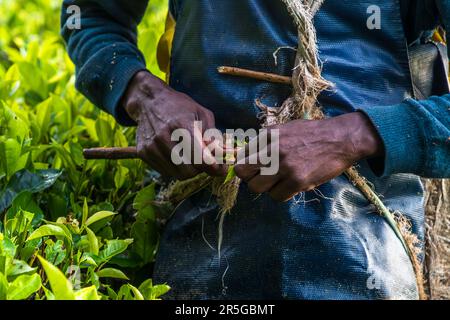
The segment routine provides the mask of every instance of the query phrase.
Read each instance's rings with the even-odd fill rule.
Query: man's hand
[[[308,191],[340,175],[354,164],[362,159],[376,156],[383,153],[383,144],[375,129],[368,118],[363,113],[356,112],[325,120],[311,121],[296,120],[270,129],[279,129],[279,141],[280,165],[278,174],[270,176],[260,175],[261,165],[250,165],[247,156],[245,163],[236,165],[235,170],[237,175],[248,183],[249,189],[256,193],[269,192],[272,198],[279,201],[287,201],[300,192]]]
[[[211,175],[223,175],[227,173],[225,168],[216,164],[208,165],[204,164],[175,166],[171,160],[172,147],[177,143],[171,141],[172,132],[176,129],[187,129],[191,134],[191,139],[194,140],[194,121],[202,121],[203,131],[215,127],[215,120],[212,112],[198,104],[188,96],[172,89],[159,79],[148,72],[143,71],[136,74],[132,80],[122,100],[122,104],[129,115],[137,124],[137,148],[140,158],[146,162],[163,175],[173,177],[184,180],[193,177],[202,172],[206,172]],[[206,153],[209,151],[201,140],[202,147]]]

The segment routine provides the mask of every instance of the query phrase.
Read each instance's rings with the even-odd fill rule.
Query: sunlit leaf
[[[105,147],[112,146],[113,146],[114,138],[113,132],[110,123],[103,118],[98,118],[96,121],[96,132],[99,139],[100,145]]]
[[[112,278],[125,280],[129,280],[129,278],[120,270],[113,268],[105,268],[97,272],[97,275],[101,278]]]
[[[40,238],[48,236],[52,236],[67,237],[67,235],[65,231],[59,226],[55,225],[43,225],[36,230],[28,237],[27,241],[31,241],[31,240]]]
[[[113,257],[125,251],[128,247],[134,241],[131,239],[127,239],[125,240],[108,240],[103,250],[100,251],[99,256],[101,258],[106,261],[110,260]]]
[[[26,299],[31,295],[40,289],[41,285],[41,278],[37,273],[32,275],[22,275],[18,277],[12,282],[9,284],[7,296],[7,300],[22,300]]]
[[[40,256],[38,258],[41,263],[42,267],[43,267],[48,279],[53,293],[56,300],[74,300],[75,296],[73,291],[72,284],[59,269],[50,263]]]
[[[10,265],[7,272],[7,276],[10,277],[15,277],[20,275],[29,274],[36,272],[37,268],[35,267],[33,268],[28,265],[25,261],[14,259]]]
[[[86,230],[89,243],[89,251],[94,254],[97,255],[98,255],[99,251],[99,247],[98,240],[96,236],[93,231],[86,227]]]
[[[118,189],[120,189],[124,184],[129,176],[128,175],[129,171],[128,168],[122,166],[118,166],[114,177],[115,187]]]
[[[225,184],[233,180],[236,176],[235,168],[234,166],[230,166],[228,170],[228,172],[225,180],[224,183]]]
[[[0,271],[0,301],[5,300],[7,299],[8,289],[8,282],[6,276],[2,273]]]
[[[95,213],[95,214],[88,218],[85,224],[87,226],[88,226],[96,222],[109,217],[116,215],[118,213],[107,211],[102,211]]]
[[[76,293],[75,291],[75,300],[100,300],[100,296],[98,294],[97,290],[95,286],[91,286],[77,291]]]
[[[135,300],[145,300],[141,292],[135,287],[129,284],[127,284],[133,293],[134,295]]]
[[[170,286],[163,284],[165,285],[155,285],[154,287],[152,279],[148,279],[141,284],[138,289],[142,293],[146,300],[153,300],[158,299],[165,294],[171,289]]]

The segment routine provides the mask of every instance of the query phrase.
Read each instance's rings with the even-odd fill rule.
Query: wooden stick
[[[116,148],[100,148],[84,149],[83,152],[85,159],[107,159],[111,160],[128,159],[137,159],[139,158],[136,147],[119,148],[115,147]]]
[[[224,74],[229,75],[249,78],[264,81],[289,85],[292,85],[292,78],[287,76],[283,76],[271,73],[261,72],[245,69],[234,67],[225,66],[221,66],[217,68],[217,69],[220,74]]]

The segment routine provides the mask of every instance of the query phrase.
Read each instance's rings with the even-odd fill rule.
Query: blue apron
[[[217,250],[218,224],[218,208],[209,191],[202,191],[184,202],[168,222],[163,232],[153,277],[157,283],[166,282],[173,288],[167,297],[182,299],[418,299],[415,276],[409,259],[399,240],[385,221],[365,198],[345,177],[341,176],[311,192],[303,193],[288,203],[277,203],[265,195],[257,197],[242,184],[236,207],[226,216],[223,228],[223,241],[220,260]],[[216,66],[227,65],[287,75],[292,74],[295,52],[289,49],[281,49],[276,66],[272,54],[277,48],[285,46],[296,47],[297,35],[292,20],[281,1],[242,0],[238,1],[173,0],[171,10],[177,22],[172,54],[170,83],[173,88],[188,94],[201,104],[214,111],[218,128],[258,128],[259,124],[254,100],[258,98],[268,105],[279,106],[290,93],[290,87],[216,74]],[[315,18],[324,77],[337,85],[335,90],[322,94],[320,101],[329,117],[353,111],[359,106],[375,106],[395,104],[412,95],[407,49],[398,0],[355,1],[351,0],[327,0]],[[359,171],[370,180],[389,208],[400,211],[412,220],[414,232],[423,240],[423,189],[418,177],[405,174],[379,178],[372,173],[365,161],[359,164]],[[368,7],[376,4],[381,10],[381,29],[367,29]]]

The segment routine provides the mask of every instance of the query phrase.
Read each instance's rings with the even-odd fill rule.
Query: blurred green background
[[[108,115],[100,111],[75,90],[74,67],[67,54],[59,33],[61,0],[0,0],[0,299],[52,299],[57,298],[98,299],[155,299],[168,290],[168,286],[153,286],[150,279],[152,263],[157,246],[158,233],[151,201],[154,196],[154,186],[148,182],[149,171],[139,160],[109,161],[104,160],[84,161],[82,154],[82,148],[104,146],[126,146],[134,144],[134,128],[122,128]],[[163,77],[156,63],[156,48],[158,40],[163,31],[167,8],[166,0],[152,0],[139,30],[139,45],[145,55],[148,67],[154,74]],[[74,277],[73,268],[79,270]]]

